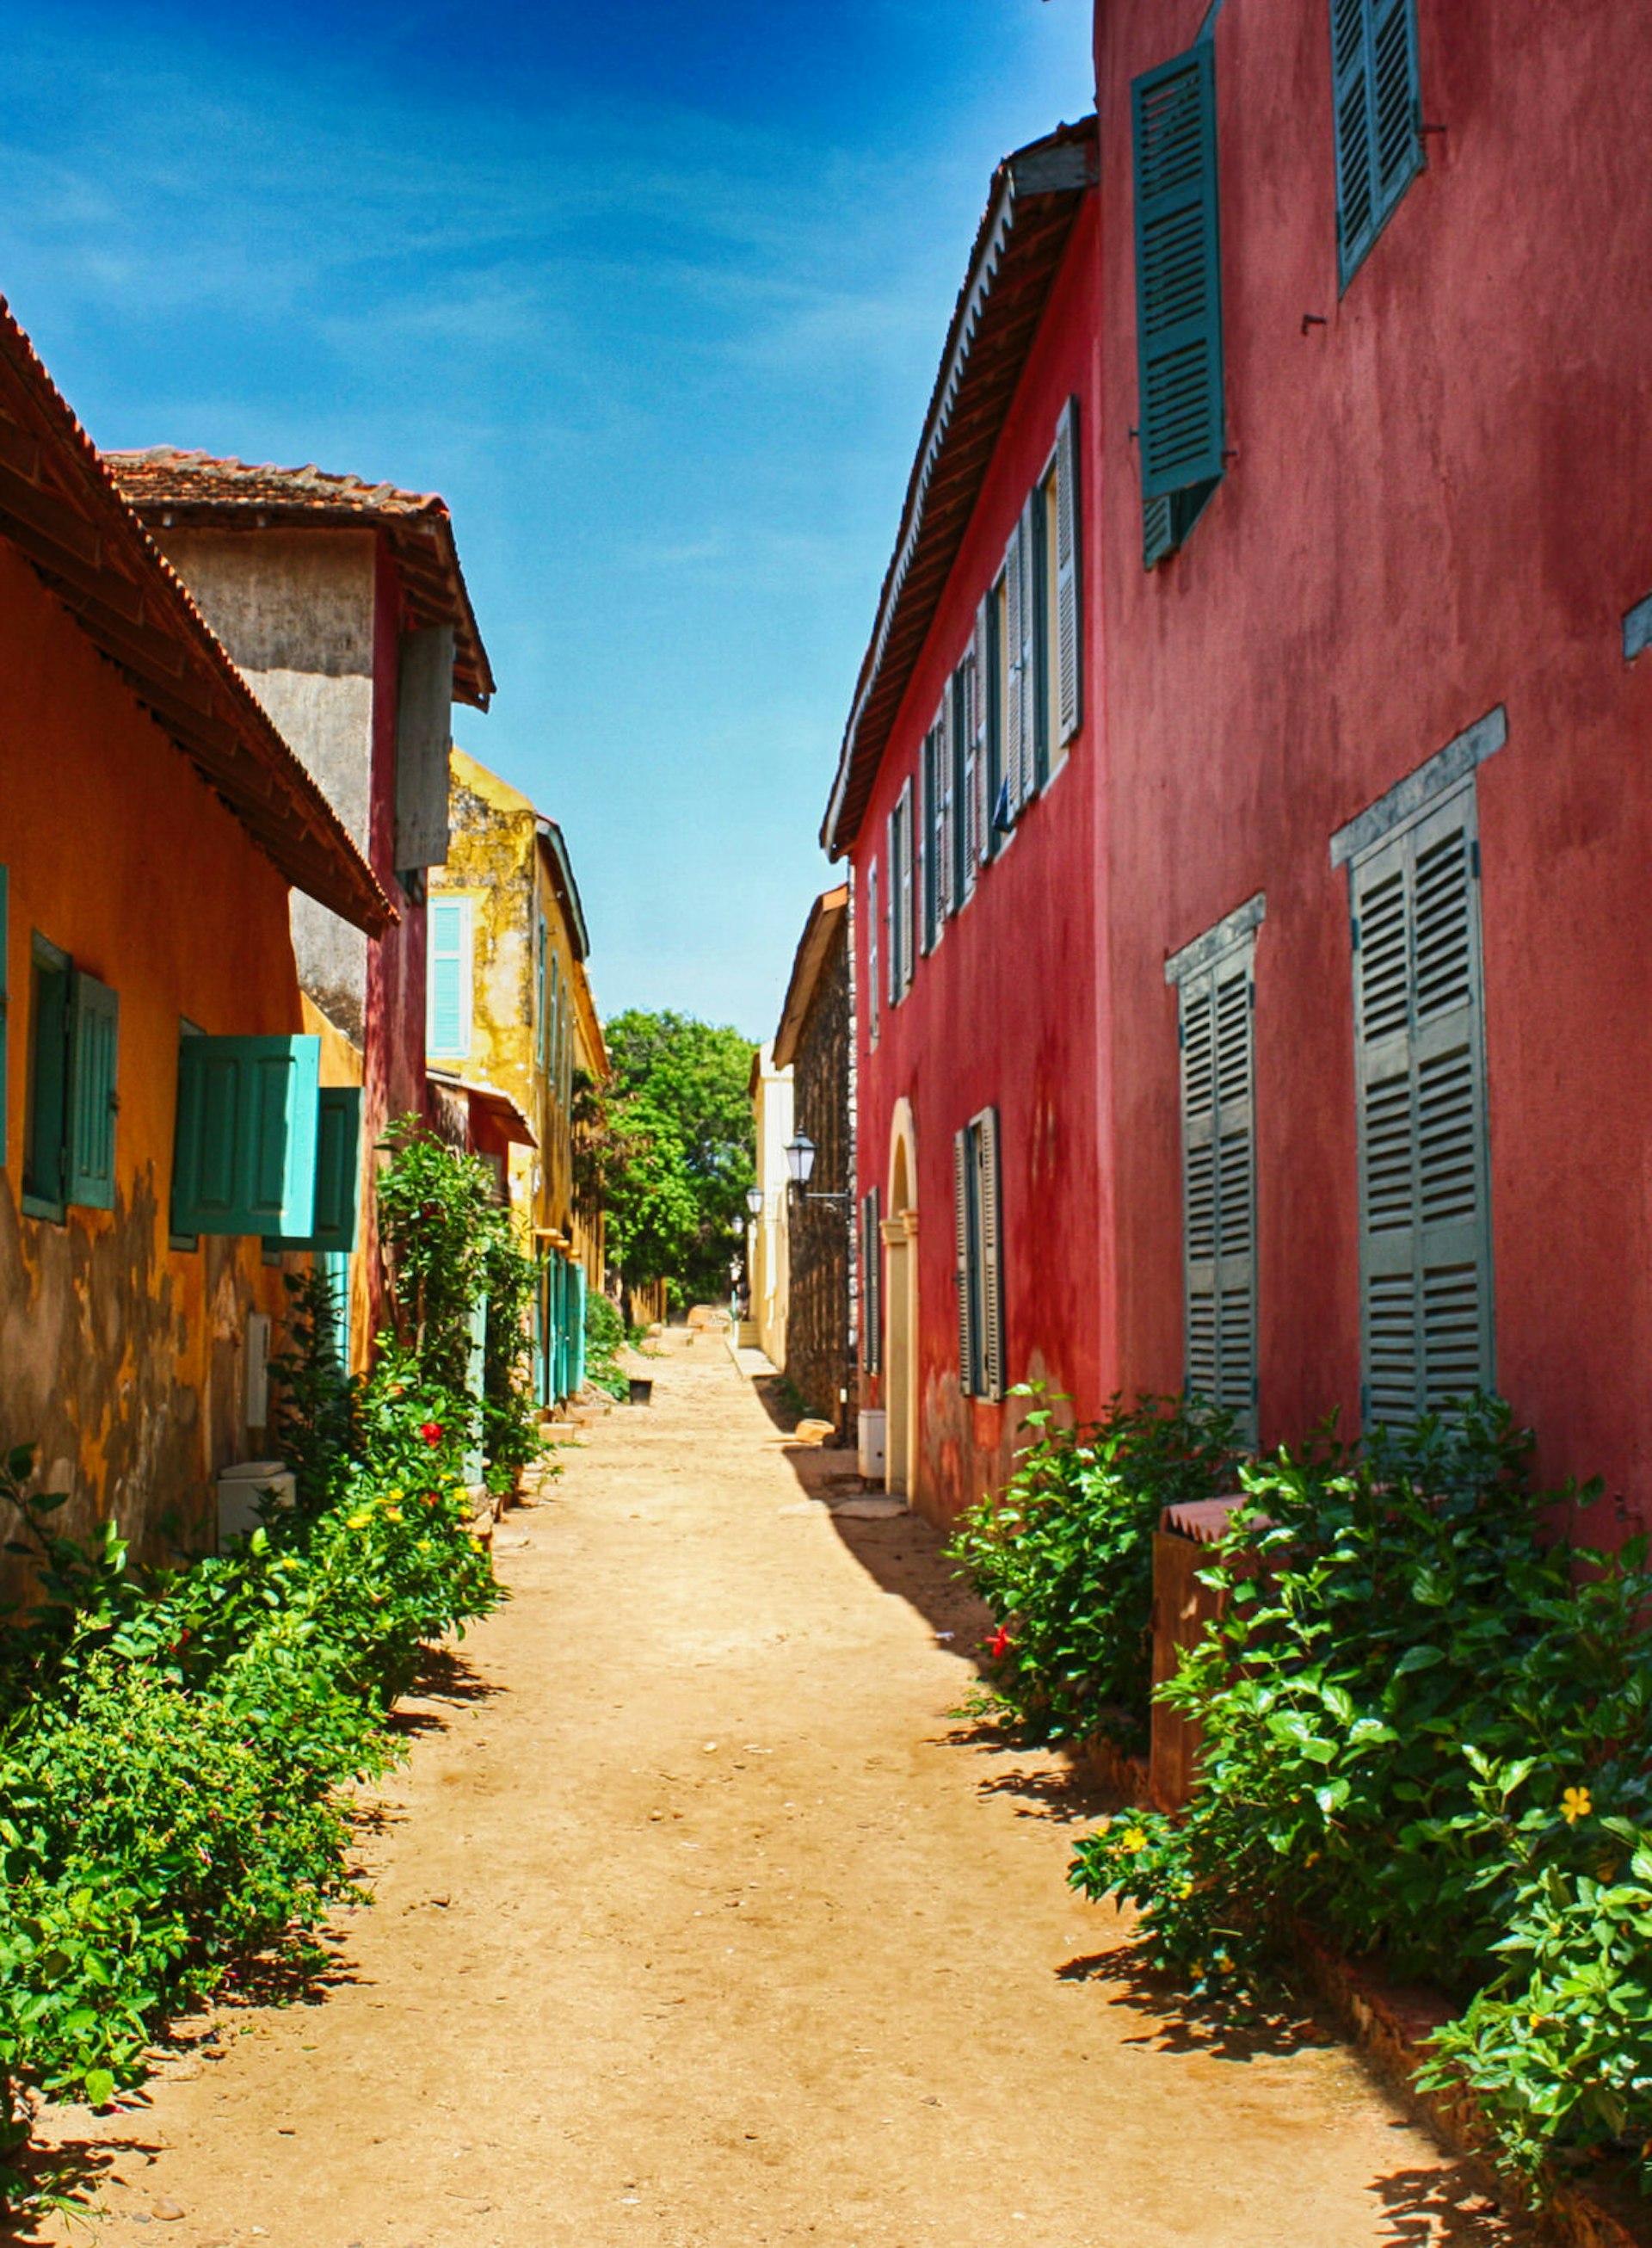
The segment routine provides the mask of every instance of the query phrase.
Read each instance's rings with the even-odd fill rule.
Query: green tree
[[[744,1226],[744,1196],[754,1176],[753,1121],[747,1092],[754,1045],[731,1026],[713,1026],[679,1012],[631,1011],[604,1026],[612,1072],[603,1106],[604,1175],[611,1256],[624,1278],[633,1285],[666,1279],[687,1299],[715,1299],[724,1292],[731,1237]]]

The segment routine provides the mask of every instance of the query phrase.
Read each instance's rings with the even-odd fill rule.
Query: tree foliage
[[[583,1153],[588,1170],[599,1172],[607,1210],[610,1256],[631,1285],[669,1280],[689,1299],[721,1295],[732,1235],[744,1225],[744,1196],[754,1176],[753,1122],[747,1090],[754,1045],[731,1026],[715,1026],[671,1011],[621,1014],[604,1027],[613,1074],[605,1090],[586,1094]]]

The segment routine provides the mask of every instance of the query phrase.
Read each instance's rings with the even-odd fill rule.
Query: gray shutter
[[[885,963],[884,981],[886,1000],[891,1010],[900,998],[898,947],[901,883],[898,848],[899,801],[891,812],[887,820],[885,860],[887,896],[884,909]]]
[[[1072,397],[1064,408],[1059,427],[1056,453],[1055,593],[1056,607],[1055,631],[1059,741],[1064,747],[1078,731],[1082,722],[1082,623],[1080,561],[1081,519],[1078,401]]]
[[[1020,765],[1013,787],[1017,811],[1031,800],[1038,786],[1038,763],[1041,723],[1039,709],[1040,667],[1036,628],[1041,603],[1039,585],[1041,542],[1037,534],[1034,516],[1042,504],[1036,491],[1025,501],[1018,535],[1021,556],[1020,636]]]
[[[954,911],[953,880],[955,798],[953,787],[955,675],[945,684],[937,720],[937,770],[939,791],[939,812],[935,833],[937,860],[937,901],[939,918],[943,921]]]
[[[1492,1309],[1475,800],[1471,785],[1354,862],[1352,881],[1365,1420],[1403,1424],[1493,1382]]]
[[[1000,782],[1006,790],[1011,819],[1019,808],[1026,708],[1024,681],[1026,648],[1022,626],[1025,570],[1025,519],[1019,520],[1009,541],[1004,568],[1005,600],[1002,660],[1005,675]],[[989,818],[996,818],[997,804],[989,806]]]
[[[980,1388],[976,1313],[976,1254],[974,1207],[974,1164],[972,1128],[967,1127],[954,1134],[955,1231],[956,1252],[955,1280],[959,1325],[959,1357],[960,1389],[966,1395],[976,1395]]]
[[[938,939],[940,911],[940,865],[936,843],[940,818],[939,743],[938,725],[931,725],[922,742],[919,765],[921,792],[918,825],[921,839],[919,942],[923,954],[932,952]]]
[[[990,679],[988,609],[990,593],[977,608],[971,664],[971,688],[964,744],[962,852],[960,901],[973,894],[977,867],[984,857],[985,823],[980,801],[986,784],[987,702]]]
[[[1186,1390],[1231,1414],[1242,1442],[1256,1442],[1257,1363],[1255,1266],[1255,1193],[1252,949],[1248,942],[1228,950],[1184,979],[1180,991],[1185,1346]]]
[[[1005,1386],[1001,1205],[999,1150],[998,1112],[989,1107],[976,1121],[978,1213],[980,1281],[980,1352],[983,1394],[993,1402],[1002,1400]]]
[[[882,1248],[879,1189],[873,1187],[863,1199],[863,1363],[869,1373],[877,1372],[881,1366]]]
[[[441,625],[405,634],[401,641],[398,691],[394,822],[394,862],[398,873],[445,864],[448,853],[451,722],[455,635],[453,626]]]

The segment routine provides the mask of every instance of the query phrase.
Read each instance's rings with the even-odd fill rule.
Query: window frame
[[[66,1223],[68,1207],[68,1169],[72,1094],[70,1073],[74,965],[71,955],[34,929],[31,939],[29,1032],[25,1061],[24,1138],[20,1202],[24,1214],[59,1224]],[[61,989],[52,1005],[56,1014],[54,1075],[58,1103],[54,1146],[44,1157],[54,1170],[58,1186],[56,1195],[43,1192],[38,1166],[41,1162],[42,1033],[50,1025],[43,980],[48,977]]]

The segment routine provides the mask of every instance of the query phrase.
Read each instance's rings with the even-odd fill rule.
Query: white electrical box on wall
[[[885,1445],[886,1415],[882,1409],[863,1409],[858,1415],[858,1468],[863,1479],[882,1480],[885,1472]]]
[[[221,1470],[217,1479],[217,1528],[220,1550],[232,1538],[246,1535],[260,1525],[259,1501],[268,1492],[277,1505],[290,1507],[296,1501],[296,1477],[279,1460],[236,1463]]]

